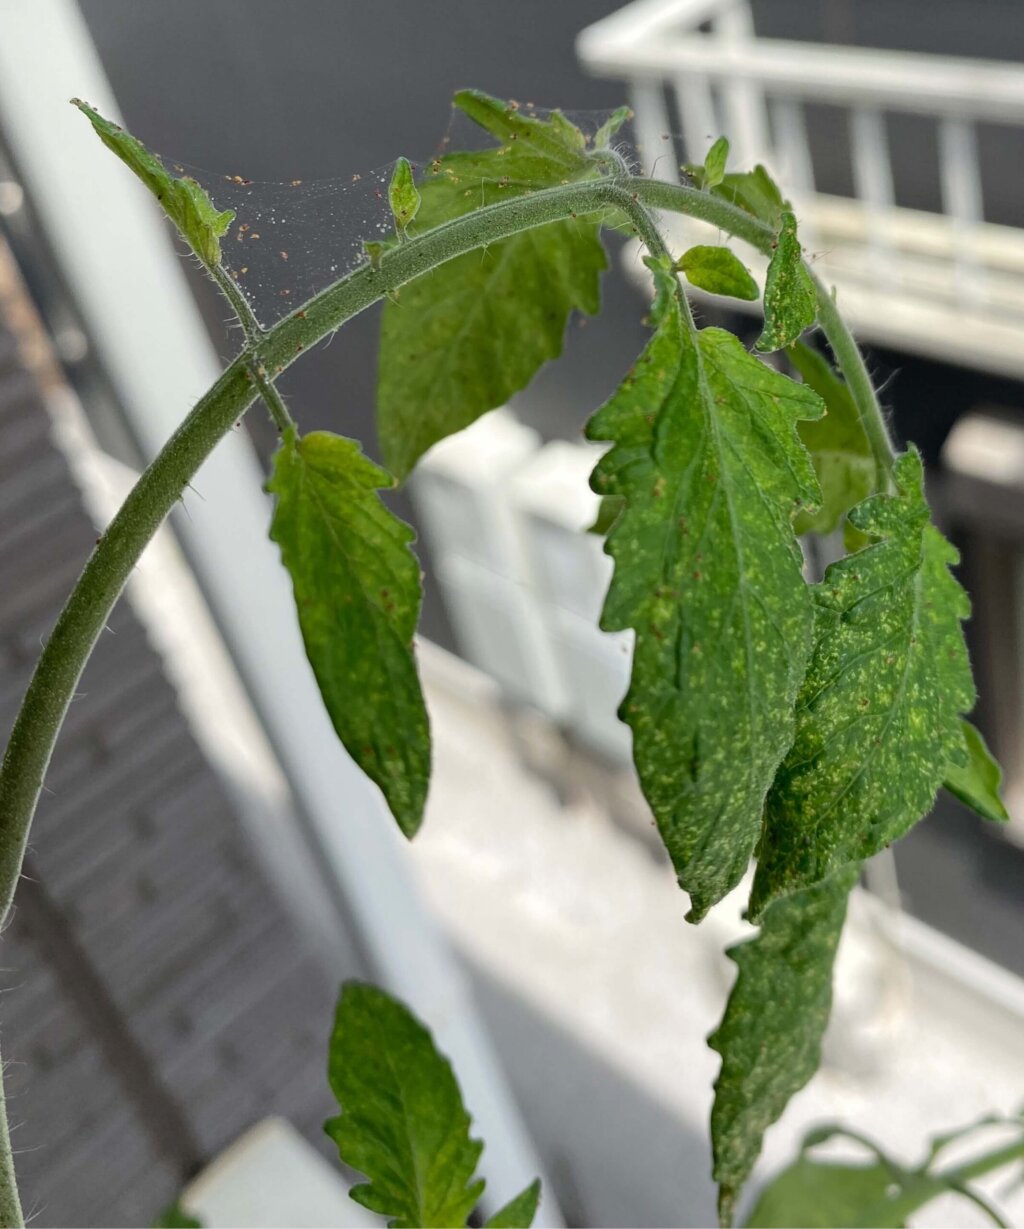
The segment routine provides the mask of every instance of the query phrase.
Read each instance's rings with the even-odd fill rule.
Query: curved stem
[[[11,1148],[2,1079],[0,1079],[0,1224],[6,1229],[23,1229],[24,1224]]]

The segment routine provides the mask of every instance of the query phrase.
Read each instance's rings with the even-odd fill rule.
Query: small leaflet
[[[730,145],[727,137],[721,136],[713,144],[708,151],[704,163],[704,186],[710,189],[718,187],[723,182]]]
[[[690,283],[706,292],[749,301],[757,300],[759,293],[758,286],[750,272],[731,250],[723,246],[711,245],[696,245],[685,252],[676,263],[676,268],[684,272]]]
[[[105,119],[87,104],[74,98],[71,102],[86,115],[100,139],[127,165],[156,197],[166,213],[189,245],[206,267],[211,269],[219,265],[221,257],[219,240],[224,236],[234,217],[232,210],[218,211],[200,185],[190,177],[175,177],[168,172],[160,160],[137,139],[119,126]]]
[[[780,227],[766,277],[764,300],[765,324],[755,347],[762,352],[772,352],[793,344],[816,320],[817,302],[814,284],[804,264],[795,215],[786,209],[781,216]]]
[[[399,157],[396,162],[394,171],[389,185],[388,194],[389,203],[399,235],[403,236],[419,210],[421,197],[414,180],[411,164],[405,157]]]

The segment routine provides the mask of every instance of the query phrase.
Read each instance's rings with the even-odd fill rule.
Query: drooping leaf
[[[408,546],[415,534],[383,505],[376,491],[394,484],[389,475],[363,457],[356,442],[322,431],[299,438],[293,429],[284,434],[268,489],[278,497],[270,535],[281,548],[283,562],[291,575],[305,647],[334,727],[352,758],[379,785],[402,831],[411,838],[421,822],[430,773],[430,730],[411,645],[421,602],[420,567]]]
[[[833,965],[850,893],[860,869],[850,865],[823,883],[772,905],[765,913],[760,933],[728,951],[739,971],[721,1023],[708,1042],[722,1057],[711,1118],[714,1178],[719,1185],[719,1215],[724,1226],[732,1223],[737,1199],[761,1151],[764,1133],[780,1116],[792,1096],[812,1078],[820,1062],[821,1042],[831,1009]]]
[[[411,165],[405,157],[398,157],[389,186],[388,195],[389,203],[398,231],[403,233],[416,216],[421,202],[420,194],[415,183]]]
[[[541,1184],[539,1178],[485,1222],[485,1229],[530,1229],[538,1207],[541,1191]]]
[[[817,421],[800,423],[799,430],[801,439],[811,454],[823,496],[821,509],[814,514],[802,513],[796,520],[796,533],[829,533],[836,529],[850,509],[871,493],[875,478],[875,466],[870,443],[861,423],[860,416],[847,386],[822,355],[799,341],[788,349],[787,356],[806,384],[821,396],[826,406],[826,416]]]
[[[376,987],[351,981],[342,987],[330,1044],[327,1076],[342,1113],[325,1124],[325,1130],[338,1146],[341,1161],[367,1176],[369,1182],[353,1187],[349,1195],[361,1205],[390,1218],[399,1229],[464,1226],[485,1185],[474,1177],[483,1145],[469,1136],[471,1122],[449,1063],[436,1049],[429,1032],[402,1004]]]
[[[784,210],[789,209],[789,203],[783,198],[779,189],[763,165],[758,164],[751,172],[724,173],[720,183],[713,186],[708,183],[706,167],[698,165],[687,165],[685,169],[699,187],[706,188],[715,195],[734,204],[774,228],[778,227]]]
[[[233,211],[218,211],[200,185],[192,177],[171,175],[159,159],[132,135],[117,125],[105,119],[87,104],[74,98],[73,103],[87,116],[99,137],[138,177],[157,198],[166,213],[195,253],[207,267],[213,267],[221,261],[219,239],[225,234],[234,216]]]
[[[627,106],[619,106],[599,128],[594,136],[594,148],[600,150],[608,148],[613,138],[619,131],[625,123],[633,118],[633,110]]]
[[[722,136],[715,141],[706,154],[704,164],[704,184],[709,188],[718,187],[723,181],[730,147],[728,139]]]
[[[755,346],[760,352],[772,352],[793,344],[803,331],[815,322],[817,311],[817,302],[814,284],[804,263],[795,215],[786,209],[782,214],[772,256],[767,270],[764,295],[764,329]]]
[[[795,740],[770,793],[751,904],[754,919],[770,900],[822,880],[843,864],[865,860],[905,833],[929,808],[949,766],[966,760],[960,715],[973,707],[975,692],[960,621],[969,614],[969,600],[949,571],[959,555],[930,523],[920,456],[913,448],[897,458],[894,473],[898,494],[872,496],[849,513],[853,525],[880,541],[830,566],[816,592],[815,646],[797,707]]]
[[[676,262],[677,268],[684,272],[692,284],[708,292],[748,301],[756,300],[759,295],[758,286],[746,266],[726,247],[714,245],[696,245],[685,252]]]
[[[943,785],[953,795],[984,818],[996,822],[1006,822],[1010,818],[999,792],[1002,776],[1001,768],[990,752],[980,732],[969,722],[965,720],[961,722],[968,759],[963,765],[954,763],[948,767]]]
[[[780,375],[748,353],[735,337],[718,329],[693,330],[672,269],[649,260],[656,281],[655,332],[634,370],[586,428],[589,438],[614,443],[593,472],[592,486],[598,494],[624,497],[625,505],[606,542],[616,567],[601,619],[605,630],[636,629],[632,682],[619,714],[631,726],[637,771],[682,886],[691,894],[691,920],[697,920],[741,879],[760,828],[764,796],[792,737],[792,709],[810,648],[813,612],[790,519],[799,507],[813,504],[819,495],[810,459],[796,436],[796,420],[820,415],[823,407],[815,392]]]
[[[599,307],[599,278],[607,263],[599,232],[599,219],[580,217],[539,227],[454,259],[402,288],[396,301],[384,305],[378,384],[378,426],[386,464],[402,479],[435,442],[465,427],[527,385],[541,365],[561,353],[567,320],[573,309],[592,314]],[[489,203],[600,173],[586,151],[584,135],[557,112],[542,120],[476,92],[466,91],[456,95],[455,103],[505,143],[500,147],[476,152],[454,153],[437,160],[419,186],[422,202],[416,223],[422,231]]]

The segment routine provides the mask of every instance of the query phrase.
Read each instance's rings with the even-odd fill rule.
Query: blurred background
[[[595,455],[578,434],[643,346],[646,290],[634,249],[613,239],[601,316],[569,324],[564,356],[509,405],[431,452],[393,506],[416,526],[427,581],[420,656],[436,739],[435,776],[425,830],[411,847],[400,842],[380,799],[336,744],[301,652],[287,581],[266,538],[270,507],[260,485],[277,437],[259,406],[217,451],[145,558],[88,669],[55,756],[3,953],[0,1010],[12,1122],[27,1211],[38,1225],[145,1225],[181,1191],[207,1224],[362,1225],[320,1126],[333,1109],[323,1069],[338,979],[366,976],[396,991],[428,1021],[455,1064],[486,1149],[490,1211],[542,1171],[542,1225],[707,1225],[714,1217],[706,1125],[716,1061],[704,1046],[733,976],[721,948],[744,931],[739,895],[693,929],[629,768],[629,734],[613,715],[628,678],[630,643],[595,630],[607,574],[586,479]],[[350,0],[0,0],[0,729],[9,729],[38,651],[90,547],[135,477],[239,345],[218,295],[187,259],[154,205],[66,102],[79,94],[172,160],[254,182],[255,206],[268,209],[294,179],[341,203],[329,230],[288,230],[307,254],[361,240],[345,187],[402,154],[426,162],[449,130],[451,93],[462,85],[572,111],[634,106],[633,158],[668,179],[727,132],[735,168],[765,161],[795,202],[806,244],[864,343],[897,436],[922,447],[938,520],[960,548],[975,615],[968,630],[981,698],[976,719],[1003,763],[1010,825],[985,825],[942,794],[930,819],[871,869],[852,907],[823,1069],[769,1137],[760,1177],[789,1157],[807,1123],[837,1117],[912,1160],[928,1133],[1024,1103],[1024,754],[1020,627],[1024,504],[1024,14],[1016,0],[643,0],[629,8],[598,2]],[[365,313],[281,378],[299,424],[358,437],[372,454],[377,312]],[[699,316],[755,338],[758,322],[698,298]],[[937,1203],[918,1223],[963,1224],[976,1212]],[[693,228],[665,220],[673,246],[699,241]],[[1003,1205],[1024,1216],[1020,1191]]]

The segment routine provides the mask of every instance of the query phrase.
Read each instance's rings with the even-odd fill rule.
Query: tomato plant
[[[382,792],[402,832],[411,839],[422,821],[430,774],[430,730],[412,645],[422,597],[412,531],[386,508],[377,492],[406,477],[429,447],[504,402],[560,351],[569,314],[598,312],[606,228],[631,231],[644,247],[653,287],[649,342],[615,394],[586,424],[587,437],[609,445],[592,474],[614,569],[601,626],[635,633],[631,683],[619,714],[631,729],[637,774],[696,924],[756,865],[748,916],[761,930],[730,952],[739,972],[711,1046],[722,1056],[710,1126],[721,1221],[729,1225],[767,1129],[816,1070],[831,1000],[832,966],[849,896],[864,863],[920,820],[943,785],[988,819],[1004,820],[997,767],[966,717],[976,698],[962,628],[969,602],[950,570],[958,555],[931,522],[918,451],[895,452],[864,361],[833,296],[804,257],[795,213],[764,167],[730,172],[724,137],[680,187],[634,175],[614,140],[629,112],[621,108],[590,138],[567,118],[462,90],[454,103],[493,139],[488,149],[447,152],[419,176],[400,158],[388,194],[395,235],[366,241],[364,261],[269,329],[262,328],[220,250],[233,221],[191,177],[175,174],[133,137],[78,102],[100,137],[150,188],[239,317],[246,345],[151,464],[100,539],[43,652],[12,734],[0,776],[0,913],[7,916],[48,758],[83,666],[140,553],[218,440],[256,400],[263,400],[282,434],[268,486],[276,501],[271,532],[292,579],[306,651],[339,739]],[[479,1195],[476,1144],[453,1077],[420,1024],[382,992],[352,985],[341,995],[330,1076],[343,1111],[329,1126],[344,1159],[371,1179],[355,1196],[399,1225],[464,1225]],[[365,458],[357,442],[328,432],[301,433],[274,382],[305,351],[383,298],[378,414],[385,469]],[[728,330],[696,327],[683,278],[709,293],[756,300],[758,282],[727,243],[671,252],[659,227],[658,210],[700,218],[767,256],[761,334],[753,354]],[[842,528],[849,552],[810,584],[799,538]],[[488,1223],[529,1225],[540,1192],[532,1185]],[[8,1224],[21,1223],[9,1147],[4,1141],[0,1206]],[[800,339],[817,328],[833,360]]]

